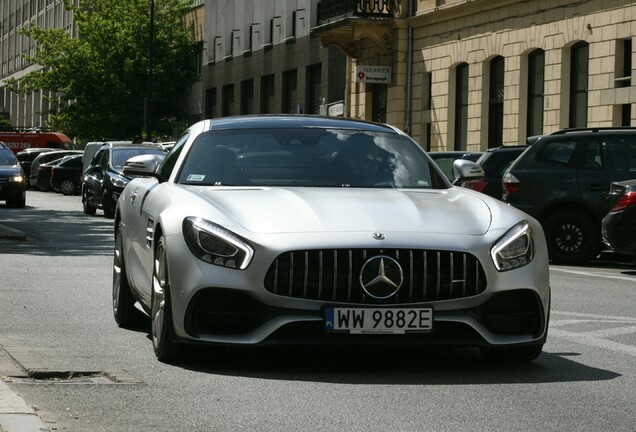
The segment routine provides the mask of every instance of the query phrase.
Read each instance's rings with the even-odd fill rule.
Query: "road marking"
[[[636,346],[629,345],[605,339],[607,337],[636,334],[636,318],[571,312],[553,310],[550,315],[560,315],[572,318],[558,319],[551,319],[550,324],[549,335],[561,338],[577,343],[602,349],[625,354],[636,357]],[[582,332],[578,332],[568,331],[558,327],[569,325],[580,324],[581,323],[626,324],[618,327]]]
[[[614,279],[632,282],[636,281],[636,277],[624,276],[615,275],[611,274],[602,274],[591,272],[579,271],[562,268],[557,268],[551,266],[549,271],[556,271],[578,275],[587,276],[597,277],[610,279]]]

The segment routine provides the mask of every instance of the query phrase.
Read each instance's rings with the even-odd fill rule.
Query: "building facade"
[[[523,143],[528,136],[549,133],[562,128],[633,125],[635,119],[636,88],[632,80],[633,39],[636,32],[636,4],[626,0],[557,1],[523,0],[354,0],[349,2],[322,0],[323,5],[347,3],[349,10],[334,17],[324,14],[319,17],[320,26],[315,31],[325,45],[338,45],[351,61],[349,116],[370,119],[383,110],[386,121],[407,131],[425,148],[433,150],[484,150],[491,147]],[[364,66],[387,67],[392,73],[388,84],[362,83],[355,74]]]
[[[344,112],[344,102],[346,91],[346,56],[336,47],[321,48],[319,37],[311,36],[311,28],[317,25],[318,0],[206,0],[205,5],[206,48],[205,52],[204,83],[205,117],[209,118],[234,115],[262,113],[306,113],[311,114],[330,113],[341,116]]]
[[[28,95],[17,94],[8,87],[4,80],[13,78],[18,80],[23,76],[40,67],[29,62],[25,56],[34,54],[35,44],[32,39],[22,34],[23,29],[34,23],[43,28],[60,28],[65,29],[76,36],[72,13],[65,9],[64,0],[1,0],[0,5],[0,116],[10,120],[14,126],[25,127],[44,127],[49,117],[44,113],[49,110],[50,106],[46,99],[56,95],[49,93],[35,92]],[[76,5],[78,0],[73,0]]]

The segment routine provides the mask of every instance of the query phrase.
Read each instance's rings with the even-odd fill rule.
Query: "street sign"
[[[356,83],[368,83],[389,84],[391,81],[392,68],[385,66],[355,66],[354,70]]]

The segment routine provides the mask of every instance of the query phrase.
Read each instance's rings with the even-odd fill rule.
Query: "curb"
[[[0,379],[0,430],[8,432],[34,432],[51,431],[42,420],[35,412],[35,411],[26,404],[23,399],[13,392],[5,382]]]

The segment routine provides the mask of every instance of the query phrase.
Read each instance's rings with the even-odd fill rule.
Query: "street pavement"
[[[0,377],[0,431],[5,432],[29,432],[50,431],[46,425],[30,406],[27,405],[22,398],[11,390]],[[24,232],[12,228],[0,223],[0,240],[4,239],[9,240],[25,240],[26,236]]]

